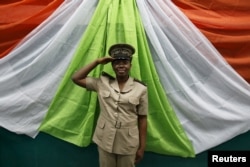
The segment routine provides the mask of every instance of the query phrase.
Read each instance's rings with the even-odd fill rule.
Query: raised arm
[[[88,75],[97,65],[101,64],[105,64],[110,62],[114,59],[111,57],[102,57],[104,58],[99,58],[87,65],[82,68],[73,74],[72,79],[74,83],[82,87],[86,88],[86,79]]]

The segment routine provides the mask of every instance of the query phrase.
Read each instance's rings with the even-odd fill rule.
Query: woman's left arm
[[[143,158],[146,144],[147,127],[147,115],[138,115],[138,120],[139,136],[139,147],[137,151],[136,156],[135,163],[138,163]]]

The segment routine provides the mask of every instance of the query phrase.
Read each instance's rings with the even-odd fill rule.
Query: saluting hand
[[[105,57],[99,58],[96,60],[98,64],[106,64],[113,61],[115,59],[109,56],[107,56]]]
[[[108,57],[105,57],[99,58],[87,65],[83,67],[79,70],[73,74],[72,79],[74,83],[85,88],[86,88],[86,80],[87,76],[90,72],[91,71],[99,64],[106,64],[113,61],[113,59],[114,58],[106,56]]]

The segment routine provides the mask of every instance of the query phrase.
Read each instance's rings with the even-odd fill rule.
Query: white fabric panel
[[[19,134],[25,134],[34,137],[38,134],[38,128],[48,109],[48,107],[63,76],[73,56],[76,47],[89,22],[96,7],[98,0],[65,0],[57,10],[43,23],[26,37],[11,53],[0,60],[0,112],[0,126]]]
[[[170,0],[136,0],[148,38],[151,51],[161,82],[172,105],[194,147],[196,154],[222,143],[250,129],[250,87],[227,63],[211,44]]]

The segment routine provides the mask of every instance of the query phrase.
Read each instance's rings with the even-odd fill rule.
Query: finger
[[[141,159],[140,157],[136,157],[135,162],[136,165]]]

